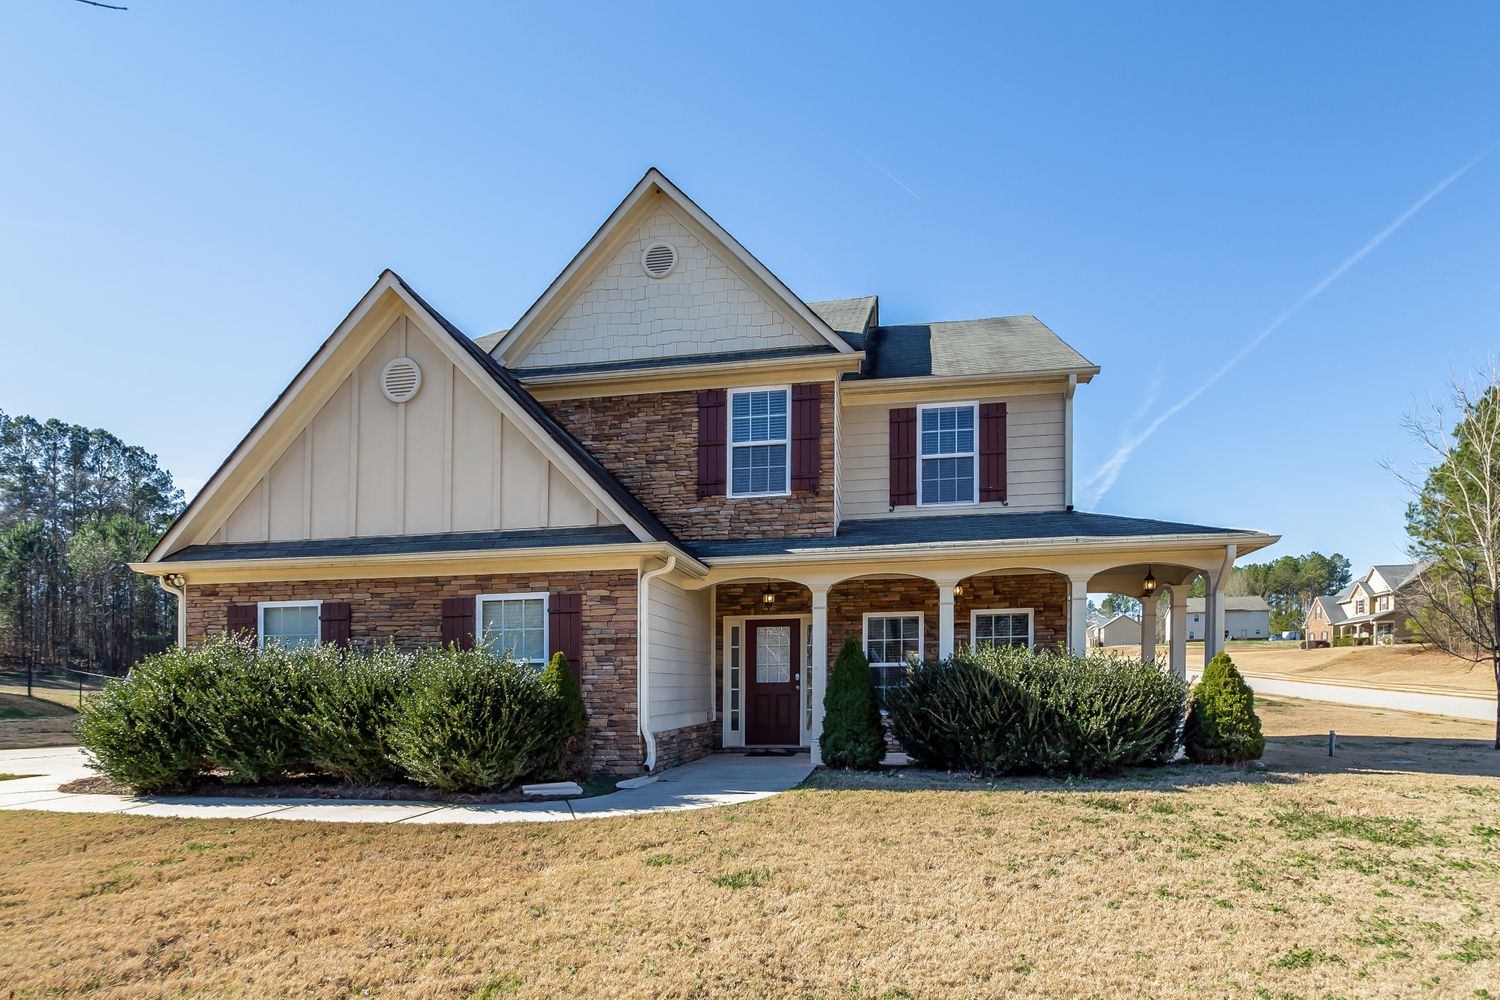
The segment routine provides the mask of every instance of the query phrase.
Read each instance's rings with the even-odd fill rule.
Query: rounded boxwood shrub
[[[396,715],[402,692],[412,683],[413,657],[386,644],[365,655],[326,645],[308,653],[310,693],[302,723],[305,752],[310,768],[355,783],[374,783],[399,779],[402,771],[391,761],[387,733]]]
[[[878,768],[886,752],[881,717],[867,658],[856,637],[847,636],[830,673],[824,699],[823,733],[820,742],[823,763],[830,767],[870,770]]]
[[[209,682],[209,665],[221,645],[234,641],[222,638],[189,649],[173,648],[139,662],[127,676],[109,681],[100,693],[84,701],[75,731],[92,768],[142,794],[178,789],[194,781],[206,768],[205,743],[192,708],[195,692]]]
[[[1190,759],[1202,763],[1229,763],[1256,760],[1262,757],[1265,743],[1259,719],[1254,709],[1254,694],[1226,653],[1221,652],[1213,657],[1193,691],[1184,730],[1185,751]]]
[[[402,694],[388,737],[392,759],[410,779],[446,790],[478,791],[502,788],[556,760],[562,740],[557,723],[557,702],[553,690],[533,667],[480,649],[462,650],[452,647],[419,652],[414,668],[414,684]]]
[[[991,775],[1010,773],[1099,773],[1124,767],[1165,763],[1176,754],[1187,686],[1153,664],[1094,651],[1079,655],[1013,647],[997,647],[966,651],[946,660],[910,670],[906,684],[889,698],[891,721],[906,753],[919,765]]]

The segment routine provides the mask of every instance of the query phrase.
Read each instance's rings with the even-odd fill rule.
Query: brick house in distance
[[[179,596],[180,642],[235,628],[278,642],[482,643],[537,662],[562,649],[579,670],[589,711],[593,766],[601,773],[632,774],[673,765],[725,747],[807,747],[817,760],[826,669],[846,636],[859,637],[882,684],[910,658],[942,656],[965,644],[1012,643],[1084,649],[1088,592],[1139,593],[1147,577],[1185,598],[1188,581],[1208,577],[1210,615],[1223,615],[1222,587],[1236,558],[1277,540],[1263,533],[1079,512],[1072,508],[1074,391],[1100,371],[1032,316],[884,327],[876,296],[807,304],[657,170],[649,171],[545,292],[509,330],[471,340],[392,272],[383,273],[218,470],[145,561],[133,566]],[[1185,636],[1173,634],[1169,661],[1185,672]],[[1141,623],[1147,655],[1155,655],[1155,620]]]

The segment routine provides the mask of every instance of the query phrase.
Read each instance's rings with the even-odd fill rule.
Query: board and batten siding
[[[1062,392],[1001,396],[972,397],[972,402],[1005,402],[1007,406],[1007,464],[1008,504],[993,502],[935,508],[899,506],[892,512],[889,501],[889,412],[892,407],[889,403],[851,404],[847,396],[840,417],[840,506],[843,519],[942,514],[989,513],[1000,511],[1061,510],[1065,504],[1065,410]]]
[[[584,495],[412,321],[402,315],[393,324],[211,538],[215,542],[246,542],[586,526],[618,522]],[[380,374],[392,357],[410,356],[423,372],[420,390],[409,402],[394,405],[381,391]]]
[[[708,721],[712,694],[710,681],[712,628],[710,617],[708,589],[689,591],[660,578],[649,581],[647,634],[649,645],[649,680],[648,703],[651,732],[664,732]]]

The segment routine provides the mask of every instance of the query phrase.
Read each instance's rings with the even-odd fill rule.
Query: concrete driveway
[[[808,755],[751,757],[737,754],[716,754],[661,773],[648,785],[584,799],[475,805],[374,800],[331,800],[319,798],[280,798],[102,795],[61,793],[58,786],[92,774],[79,748],[69,747],[0,751],[0,772],[29,776],[0,782],[0,810],[29,809],[58,812],[116,813],[154,817],[307,820],[339,822],[483,824],[513,822],[555,822],[707,808],[757,800],[798,786],[811,771]]]

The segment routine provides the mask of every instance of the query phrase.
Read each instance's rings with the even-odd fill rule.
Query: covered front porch
[[[1200,576],[1207,580],[1208,641],[1203,644],[1204,663],[1223,647],[1224,589],[1238,552],[1236,544],[1193,545],[1170,541],[1105,547],[1084,543],[1028,547],[1030,551],[943,551],[938,547],[880,553],[829,553],[822,557],[715,559],[702,585],[708,590],[711,621],[715,741],[722,748],[808,748],[817,764],[827,672],[846,638],[853,636],[867,653],[878,689],[895,682],[909,660],[941,658],[970,645],[1009,644],[1084,651],[1087,645],[1087,606],[1089,593],[1148,595],[1140,627],[1142,655],[1185,678],[1188,666],[1186,601],[1190,584]],[[1164,649],[1157,649],[1155,611],[1158,592],[1168,592],[1173,613]]]

